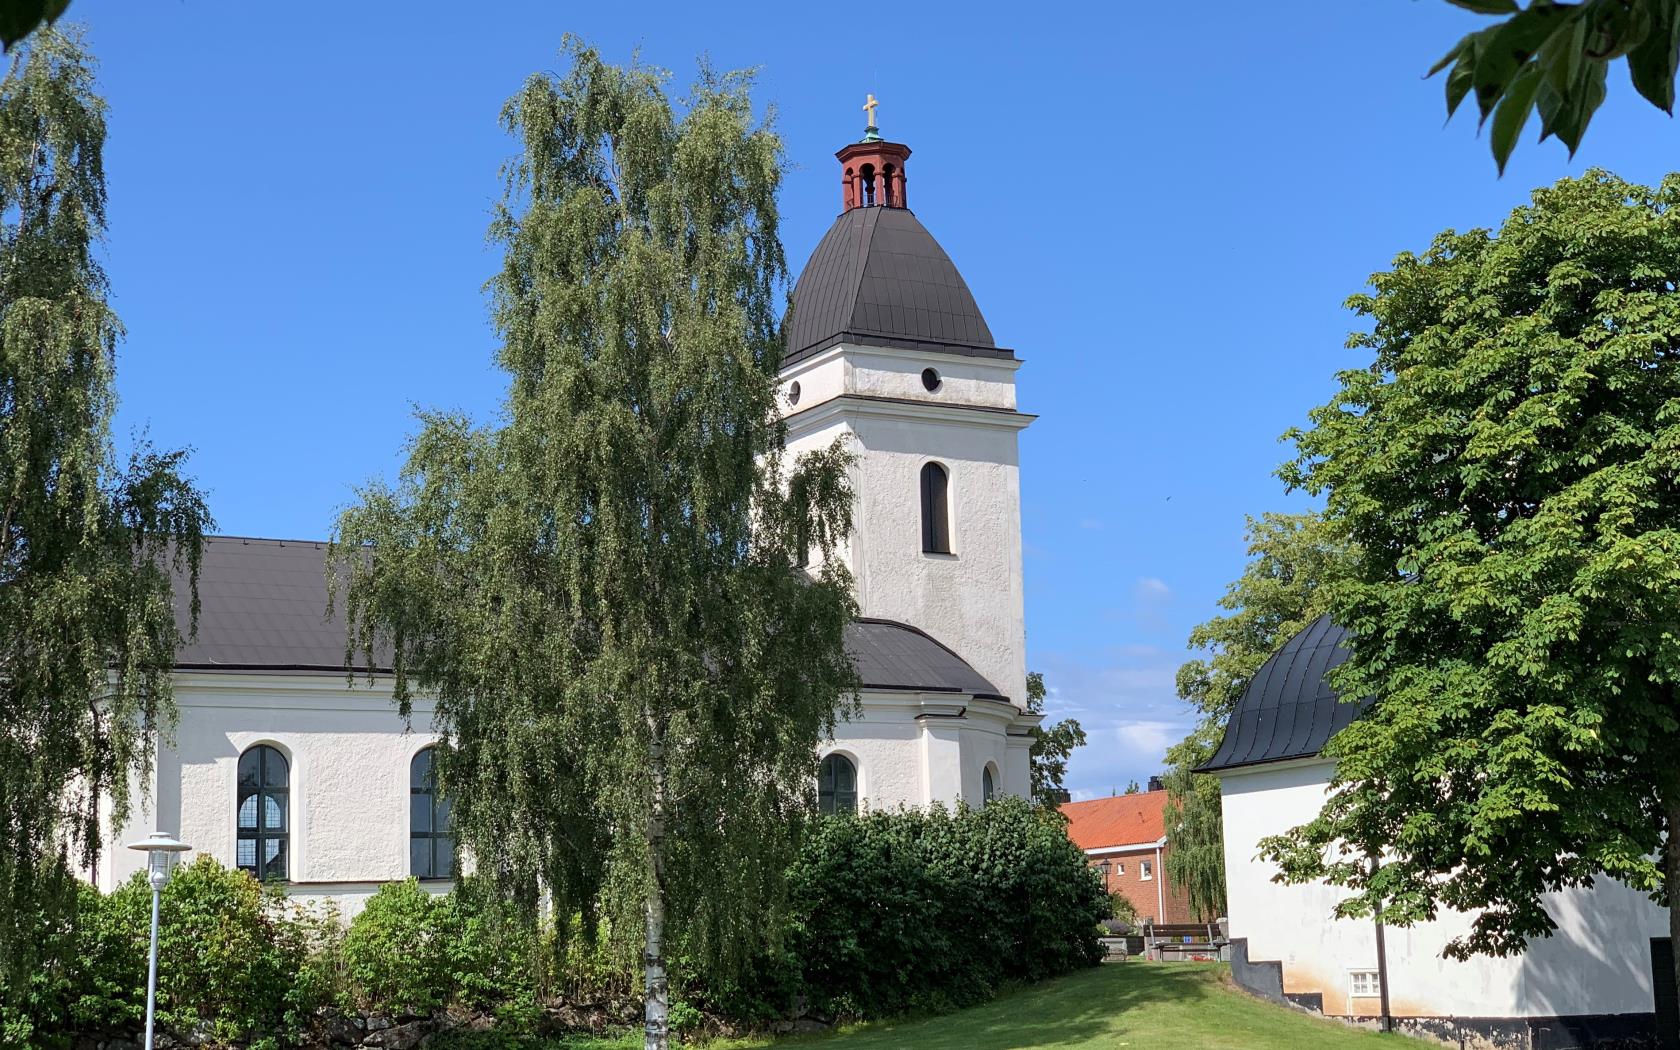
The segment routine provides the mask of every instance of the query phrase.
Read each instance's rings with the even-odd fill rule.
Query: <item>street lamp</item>
[[[161,890],[168,881],[175,855],[190,849],[187,844],[175,839],[167,833],[159,831],[151,834],[146,840],[129,844],[129,848],[145,852],[147,856],[148,879],[152,893],[149,964],[147,992],[145,1050],[153,1050],[153,1037],[158,957],[159,906]]]

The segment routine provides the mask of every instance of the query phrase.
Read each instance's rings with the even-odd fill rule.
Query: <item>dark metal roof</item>
[[[846,642],[864,686],[873,688],[963,693],[985,698],[1009,699],[953,651],[917,628],[895,621],[865,618],[854,622],[849,628]]]
[[[1325,614],[1293,637],[1263,664],[1243,694],[1229,720],[1219,749],[1213,758],[1198,769],[1203,773],[1317,755],[1334,734],[1349,724],[1363,712],[1370,702],[1342,703],[1324,676],[1348,658],[1347,633]]]
[[[345,628],[341,616],[327,617],[326,543],[314,541],[289,541],[235,537],[211,537],[206,540],[199,587],[201,607],[197,636],[178,650],[176,666],[184,670],[242,670],[276,672],[345,672]],[[1000,699],[1003,695],[955,653],[919,629],[893,621],[863,618],[849,627],[846,641],[865,687],[957,693]],[[188,624],[188,591],[183,580],[177,580],[175,594],[177,622],[184,635]]]
[[[1010,359],[1012,352],[997,347],[971,292],[944,250],[908,209],[891,207],[858,207],[841,214],[817,246],[801,274],[794,290],[784,363],[792,363],[843,341]]]

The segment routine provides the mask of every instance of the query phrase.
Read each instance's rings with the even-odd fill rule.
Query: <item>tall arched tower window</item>
[[[826,756],[822,761],[819,770],[819,811],[825,814],[855,814],[857,810],[856,768],[849,758],[837,753]]]
[[[289,879],[289,765],[285,757],[276,747],[258,744],[241,754],[238,766],[238,791],[236,811],[237,836],[236,855],[237,867],[262,880]]]
[[[949,477],[945,466],[935,462],[928,462],[922,467],[920,478],[922,533],[922,548],[924,552],[948,554],[952,551],[950,529],[949,494]]]
[[[411,761],[411,875],[421,879],[445,879],[453,877],[454,843],[449,802],[437,789],[433,748],[429,747],[418,752]]]

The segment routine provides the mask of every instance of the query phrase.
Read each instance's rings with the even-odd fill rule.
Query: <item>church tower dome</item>
[[[1012,359],[1011,351],[999,348],[969,288],[945,251],[908,208],[906,166],[911,153],[909,146],[881,139],[872,119],[864,138],[836,152],[841,172],[843,210],[813,252],[794,288],[784,364],[793,364],[843,342],[993,358]]]

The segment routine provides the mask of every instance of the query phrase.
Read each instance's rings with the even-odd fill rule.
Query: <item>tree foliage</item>
[[[1285,642],[1324,612],[1328,598],[1327,582],[1347,571],[1350,549],[1315,513],[1287,514],[1269,513],[1246,521],[1248,563],[1241,577],[1229,586],[1218,603],[1229,615],[1217,615],[1192,630],[1188,646],[1205,654],[1185,662],[1177,673],[1178,696],[1195,706],[1202,718],[1189,735],[1167,751],[1168,769],[1163,779],[1170,796],[1163,817],[1171,847],[1164,860],[1167,876],[1184,892],[1191,910],[1204,918],[1224,914],[1226,903],[1221,796],[1217,778],[1192,772],[1216,754],[1228,719],[1259,668]]]
[[[39,28],[52,25],[67,9],[70,0],[0,0],[0,45],[9,50]]]
[[[75,904],[73,868],[90,866],[100,849],[102,805],[116,824],[128,815],[131,782],[145,782],[158,736],[172,721],[171,667],[179,639],[172,603],[171,565],[186,572],[194,589],[207,510],[201,496],[180,473],[184,455],[141,449],[123,466],[110,443],[115,349],[122,328],[107,303],[107,281],[93,250],[105,230],[104,103],[94,92],[92,63],[77,39],[44,30],[17,51],[0,89],[0,1008],[46,944],[34,925]]]
[[[1498,231],[1443,232],[1423,255],[1403,254],[1349,305],[1373,324],[1349,342],[1370,356],[1339,375],[1340,389],[1294,436],[1298,457],[1282,471],[1289,485],[1326,496],[1328,522],[1357,545],[1352,574],[1330,586],[1330,609],[1353,634],[1352,656],[1332,680],[1344,697],[1376,697],[1367,714],[1333,739],[1326,752],[1337,761],[1329,799],[1317,819],[1263,845],[1290,881],[1323,877],[1351,891],[1337,912],[1405,925],[1452,907],[1475,917],[1450,954],[1512,953],[1555,928],[1541,895],[1609,875],[1670,904],[1680,864],[1680,704],[1680,477],[1680,176],[1650,190],[1596,171],[1537,191]]]
[[[1068,799],[1064,783],[1068,762],[1073,751],[1086,743],[1086,735],[1077,719],[1068,718],[1047,726],[1038,723],[1032,730],[1034,741],[1029,753],[1031,796],[1040,807],[1054,809]],[[1043,715],[1046,690],[1042,673],[1030,672],[1027,677],[1027,713]]]
[[[650,1047],[666,1038],[666,916],[679,954],[703,967],[728,966],[780,910],[797,814],[812,808],[817,746],[856,687],[842,635],[855,613],[848,575],[832,552],[851,527],[846,452],[837,447],[785,462],[776,383],[782,349],[776,309],[787,288],[776,200],[784,165],[781,140],[752,114],[750,74],[702,71],[681,112],[668,100],[662,71],[605,64],[593,49],[569,41],[566,75],[533,75],[504,108],[503,124],[520,142],[491,231],[506,260],[489,285],[510,386],[500,426],[478,427],[455,415],[427,414],[396,486],[371,485],[339,520],[336,536],[354,648],[370,663],[388,642],[400,703],[422,688],[436,701],[440,782],[453,799],[456,831],[483,873],[530,904],[545,890],[561,915],[581,910],[588,926],[645,960]],[[807,540],[823,555],[809,572],[795,570]]]
[[[1576,3],[1531,0],[1525,9],[1517,0],[1448,0],[1456,6],[1482,14],[1507,16],[1494,24],[1466,35],[1429,71],[1431,76],[1446,70],[1446,101],[1449,118],[1467,96],[1474,95],[1483,125],[1492,119],[1490,144],[1501,173],[1531,113],[1540,113],[1542,140],[1555,134],[1574,155],[1595,112],[1604,101],[1610,64],[1625,59],[1634,88],[1649,102],[1673,116],[1677,63],[1680,59],[1680,0],[1582,0]]]

